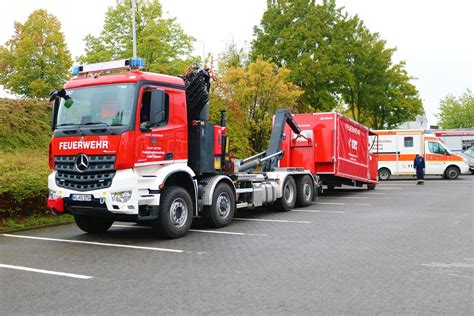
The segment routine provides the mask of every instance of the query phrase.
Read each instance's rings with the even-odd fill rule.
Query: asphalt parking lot
[[[413,180],[388,181],[378,186],[376,190],[342,189],[320,196],[312,206],[280,214],[271,210],[240,211],[231,226],[217,230],[211,230],[195,225],[186,237],[176,240],[157,239],[149,228],[128,223],[115,223],[108,233],[100,235],[86,235],[73,224],[0,235],[0,315],[61,314],[281,314],[349,313],[354,314],[382,313],[420,314],[474,314],[474,176],[465,176],[458,180],[450,181],[438,179],[428,180],[424,186],[417,186]]]

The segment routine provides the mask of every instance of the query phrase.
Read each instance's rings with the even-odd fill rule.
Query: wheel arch
[[[457,170],[459,173],[459,175],[463,174],[461,173],[461,169],[458,165],[454,164],[450,164],[444,169],[443,174],[444,175],[446,175],[446,173],[449,168],[453,168],[457,169]]]
[[[181,187],[185,189],[190,195],[193,203],[193,213],[197,215],[197,187],[195,181],[192,176],[192,175],[187,172],[183,170],[176,170],[166,175],[162,182],[164,187],[175,186]]]
[[[216,188],[218,184],[223,182],[228,184],[232,189],[235,202],[237,199],[236,190],[235,186],[233,182],[229,177],[224,175],[219,175],[221,176],[217,176],[206,179],[202,182],[207,182],[205,186],[204,187],[204,192],[202,197],[203,201],[203,205],[211,205],[212,203],[212,199],[215,189]]]

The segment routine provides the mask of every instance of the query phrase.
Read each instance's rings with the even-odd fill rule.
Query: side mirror
[[[151,122],[147,121],[140,123],[140,130],[143,132],[147,132],[151,131]]]
[[[165,103],[166,95],[164,90],[156,89],[151,91],[150,108],[150,119],[151,125],[156,126],[165,121],[166,118],[165,113]]]
[[[60,100],[59,98],[56,98],[52,100],[52,121],[51,126],[53,131],[56,129],[58,113],[59,110]]]

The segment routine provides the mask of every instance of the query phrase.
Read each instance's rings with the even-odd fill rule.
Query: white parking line
[[[220,231],[206,230],[190,229],[191,232],[205,233],[220,234],[234,235],[245,236],[269,236],[266,234],[260,234],[248,233],[236,232]],[[129,225],[125,225],[115,224],[111,226],[114,227],[121,227],[132,228],[143,229],[147,229],[148,227],[135,226]]]
[[[369,206],[373,204],[365,203],[352,203],[334,202],[321,202],[317,201],[316,204],[319,205],[348,205],[346,204],[361,206]]]
[[[340,211],[332,211],[316,210],[299,209],[294,209],[293,212],[300,212],[317,213],[334,213],[343,214],[346,212]]]
[[[234,218],[234,220],[251,221],[271,222],[286,223],[295,223],[308,224],[312,223],[309,221],[301,221],[283,220],[278,220],[262,219],[244,218]]]
[[[269,236],[266,234],[260,234],[246,233],[236,232],[220,231],[206,230],[190,229],[191,232],[207,233],[220,234],[236,235],[247,236]],[[132,228],[143,229],[147,229],[148,227],[135,226],[129,225],[124,225],[114,224],[113,227],[121,227]]]
[[[236,235],[249,236],[260,236],[264,237],[269,235],[266,234],[259,234],[249,233],[233,232],[221,231],[203,230],[190,229],[191,232],[207,233],[220,234]]]
[[[351,196],[343,196],[335,197],[337,196],[332,197],[326,196],[321,196],[320,199],[369,199],[369,197]],[[370,197],[370,199],[387,200],[391,198],[385,197]]]
[[[4,264],[0,264],[0,268],[4,268],[11,269],[20,270],[39,273],[54,275],[62,276],[80,279],[90,279],[94,277],[90,276],[76,274],[47,270],[31,268],[22,266],[17,266]]]
[[[2,234],[3,236],[8,237],[20,238],[38,240],[51,241],[71,243],[85,244],[101,246],[112,247],[126,248],[135,249],[145,250],[158,251],[178,253],[186,252],[184,250],[165,248],[148,247],[142,246],[138,246],[118,244],[107,243],[97,242],[85,241],[75,240],[61,239],[41,237],[28,236],[20,235]],[[198,253],[201,254],[201,252]]]

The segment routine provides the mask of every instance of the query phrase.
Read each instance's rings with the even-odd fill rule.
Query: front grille
[[[84,171],[80,172],[76,167],[76,160],[78,156],[58,156],[54,157],[55,170],[57,171],[55,180],[57,186],[79,191],[85,191],[101,189],[110,187],[115,173],[114,167],[115,161],[115,155],[104,156],[106,155],[101,155],[99,156],[87,156],[88,166]]]

